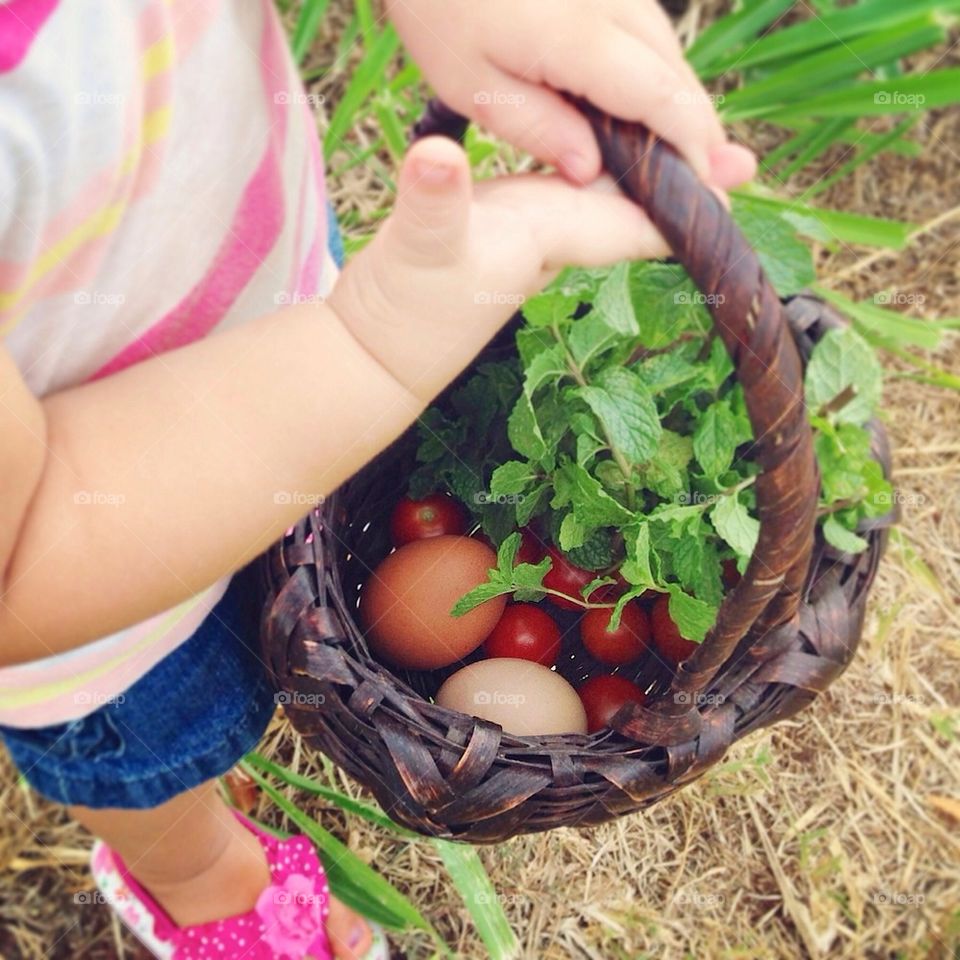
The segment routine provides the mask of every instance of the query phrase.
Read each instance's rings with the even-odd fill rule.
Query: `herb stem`
[[[636,494],[630,465],[623,453],[614,443],[607,428],[602,419],[598,417],[599,422],[612,457],[624,479],[624,492],[628,509],[632,512],[635,508]],[[551,326],[552,334],[563,350],[568,368],[573,378],[581,388],[589,386],[589,382],[570,351],[568,346],[563,337],[558,324],[554,322]]]

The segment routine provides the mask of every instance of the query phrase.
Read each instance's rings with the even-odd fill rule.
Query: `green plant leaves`
[[[816,276],[809,248],[797,236],[797,228],[784,215],[784,211],[742,196],[736,196],[733,201],[733,213],[736,221],[754,249],[770,282],[781,297],[786,297],[799,292],[814,282]]]
[[[693,436],[693,452],[704,471],[709,477],[717,477],[726,472],[733,462],[738,441],[737,420],[727,400],[712,403],[702,415]]]
[[[760,525],[758,520],[751,516],[737,495],[728,495],[720,498],[710,512],[711,522],[719,535],[740,557],[750,557],[755,549],[759,534]]]
[[[631,463],[640,463],[650,458],[657,449],[662,429],[658,412],[648,388],[638,375],[627,369],[615,367],[606,369],[596,378],[593,385],[580,388],[579,395],[583,398],[606,429],[612,442]]]
[[[855,331],[849,328],[830,330],[817,344],[813,352],[805,374],[805,387],[807,403],[810,410],[818,414],[825,408],[830,408],[827,418],[835,422],[863,425],[870,418],[882,395],[883,373],[874,351]]]

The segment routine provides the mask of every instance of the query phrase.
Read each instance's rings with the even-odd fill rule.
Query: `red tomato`
[[[546,553],[546,547],[529,526],[521,529],[521,542],[515,559],[516,564],[537,564],[543,559]]]
[[[613,665],[622,665],[637,659],[647,648],[650,637],[650,626],[646,611],[635,602],[628,602],[624,608],[619,626],[613,632],[607,629],[612,613],[612,609],[600,608],[587,610],[581,621],[580,628],[582,642],[591,655],[602,662]]]
[[[578,693],[586,711],[588,727],[588,732],[592,733],[609,726],[613,718],[623,705],[629,702],[641,704],[646,700],[646,694],[637,685],[620,676],[596,676],[589,679],[578,688]]]
[[[723,560],[722,567],[722,580],[725,587],[729,590],[736,586],[739,582],[742,576],[738,570],[736,561],[732,559]]]
[[[598,577],[593,572],[585,570],[571,563],[560,551],[553,547],[548,547],[546,551],[552,562],[551,568],[542,581],[545,588],[558,591],[569,596],[582,600],[582,589]],[[583,605],[554,595],[548,594],[550,601],[561,609],[583,611]]]
[[[393,543],[398,547],[413,541],[444,535],[463,535],[467,528],[467,520],[464,508],[454,498],[441,494],[433,494],[419,501],[405,498],[399,501],[392,514],[390,526]]]
[[[655,646],[669,661],[676,665],[692,656],[699,644],[684,638],[669,614],[669,594],[664,593],[659,596],[652,606],[650,614],[653,640]]]
[[[484,651],[490,658],[516,658],[534,661],[548,667],[554,665],[560,650],[561,638],[560,630],[554,620],[534,603],[516,603],[507,607],[493,631],[484,643]]]

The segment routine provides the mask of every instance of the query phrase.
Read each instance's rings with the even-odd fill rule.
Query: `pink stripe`
[[[0,72],[5,72],[15,69],[28,53],[37,35],[47,19],[57,7],[59,0],[11,0],[0,6]]]
[[[260,58],[274,134],[256,172],[246,188],[227,235],[210,269],[183,301],[136,340],[94,373],[91,381],[110,375],[148,358],[205,337],[216,326],[254,275],[276,242],[282,230],[284,214],[284,201],[281,171],[281,154],[286,137],[288,98],[275,96],[284,91],[286,47],[271,3],[265,2],[265,26]]]

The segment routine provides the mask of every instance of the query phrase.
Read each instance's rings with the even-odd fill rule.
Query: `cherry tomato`
[[[728,591],[738,584],[742,576],[738,570],[736,561],[732,559],[723,560],[722,567],[722,582]]]
[[[650,637],[650,626],[646,611],[636,602],[628,602],[624,607],[620,623],[616,630],[608,631],[612,610],[607,608],[589,609],[580,621],[580,631],[582,642],[590,654],[602,662],[613,665],[621,665],[636,660],[647,648]]]
[[[552,562],[550,571],[544,576],[543,583],[544,587],[558,591],[568,596],[582,600],[582,589],[597,578],[593,572],[585,570],[571,563],[560,551],[553,547],[548,547],[546,551]],[[549,600],[561,609],[583,611],[583,605],[548,593]]]
[[[392,539],[395,546],[401,546],[412,541],[444,535],[463,535],[467,528],[467,520],[464,508],[454,498],[441,494],[433,494],[421,500],[403,499],[399,501],[392,514],[390,526]]]
[[[663,656],[675,665],[689,658],[700,645],[683,637],[669,614],[669,594],[664,593],[659,596],[652,606],[650,615],[653,643]]]
[[[534,531],[529,526],[521,529],[521,542],[516,557],[516,564],[537,564],[543,559],[546,553],[546,548]]]
[[[641,704],[646,700],[646,694],[637,685],[622,677],[603,675],[592,677],[580,686],[577,691],[584,706],[587,717],[588,732],[592,733],[609,726],[613,718],[623,705],[629,702]]]
[[[493,631],[484,643],[484,651],[490,658],[516,658],[534,661],[548,667],[555,665],[561,643],[560,629],[552,618],[535,603],[516,603],[507,607]]]

